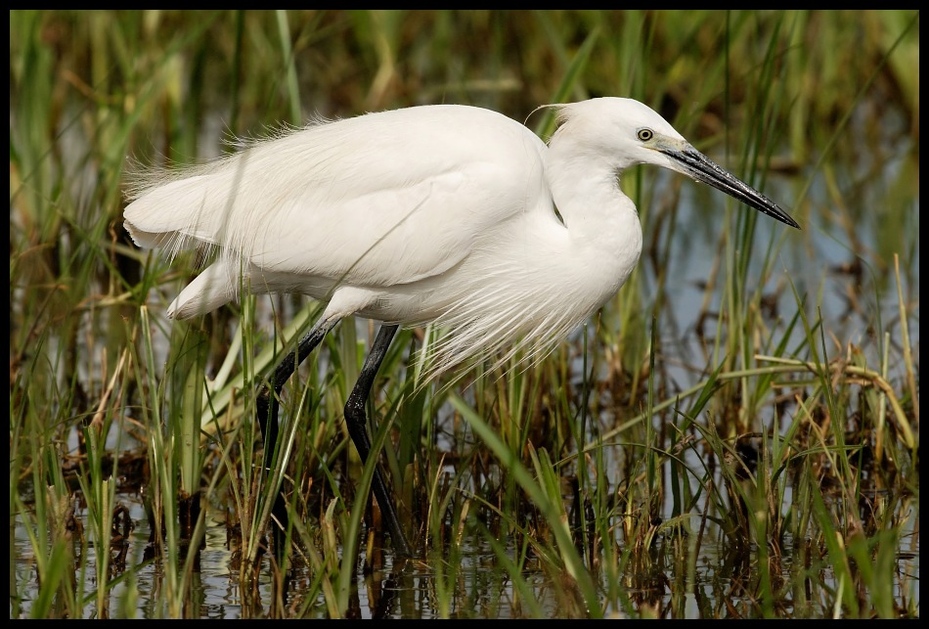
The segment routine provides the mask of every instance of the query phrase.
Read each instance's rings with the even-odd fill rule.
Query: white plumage
[[[209,246],[218,250],[217,258],[169,305],[168,316],[186,318],[206,313],[238,297],[241,286],[253,292],[298,292],[328,303],[317,326],[330,326],[350,314],[403,325],[420,325],[434,320],[448,332],[430,352],[433,373],[485,356],[506,357],[523,348],[526,360],[545,352],[617,292],[638,261],[643,236],[634,203],[619,188],[618,175],[632,164],[649,163],[676,170],[714,186],[789,225],[798,225],[773,203],[702,156],[654,111],[633,99],[601,98],[556,107],[560,125],[547,146],[522,124],[490,110],[458,105],[419,106],[317,124],[256,143],[213,164],[142,179],[124,213],[126,228],[139,246],[164,248],[171,254],[186,248]]]

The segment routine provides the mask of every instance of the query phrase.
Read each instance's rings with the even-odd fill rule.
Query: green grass
[[[10,409],[11,617],[198,617],[205,612],[198,561],[211,517],[226,519],[239,614],[293,617],[395,616],[536,617],[919,617],[918,350],[918,12],[880,12],[54,12],[12,11],[10,53]],[[254,387],[320,310],[296,297],[249,298],[186,324],[166,321],[163,308],[194,274],[196,259],[180,257],[173,264],[134,247],[122,228],[124,175],[130,167],[192,162],[233,149],[219,141],[229,135],[260,137],[280,125],[422,103],[449,102],[485,105],[523,121],[538,105],[601,95],[628,95],[653,106],[698,147],[785,206],[805,230],[787,230],[711,191],[645,167],[628,171],[621,184],[639,207],[646,239],[641,263],[624,288],[576,335],[533,369],[506,374],[469,372],[456,381],[421,387],[416,358],[433,329],[400,331],[381,370],[368,415],[409,531],[425,554],[401,570],[382,549],[384,528],[368,497],[372,465],[362,466],[342,424],[342,409],[376,328],[343,322],[284,388],[281,435],[272,475],[263,475]],[[273,491],[280,484],[288,497],[290,589],[266,550]],[[144,502],[152,542],[123,538],[112,517],[133,500]],[[144,469],[141,495],[114,460],[134,450]],[[693,270],[680,267],[696,250],[713,253],[695,289]],[[526,122],[544,137],[552,121],[541,111]],[[143,601],[137,583],[147,578],[157,596]],[[128,545],[142,543],[154,557],[142,562]],[[699,308],[682,312],[685,295]]]

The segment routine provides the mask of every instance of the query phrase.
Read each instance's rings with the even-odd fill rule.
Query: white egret
[[[617,293],[639,260],[643,233],[635,205],[622,191],[617,180],[624,169],[640,163],[665,167],[710,185],[793,228],[799,225],[772,201],[701,154],[656,112],[634,99],[600,98],[554,106],[559,125],[547,145],[521,123],[488,109],[454,105],[417,106],[322,123],[255,143],[235,154],[202,167],[141,177],[124,212],[126,229],[139,247],[163,247],[172,255],[183,248],[214,248],[216,259],[189,284],[168,307],[168,316],[183,319],[209,312],[238,297],[240,289],[256,292],[298,292],[327,303],[318,321],[259,394],[259,418],[269,454],[277,434],[277,395],[297,366],[341,319],[357,314],[383,323],[345,408],[345,423],[363,461],[371,453],[364,408],[376,374],[397,328],[435,322],[448,332],[428,354],[432,375],[482,357],[540,356]],[[372,486],[399,554],[411,553],[381,471],[376,469]],[[286,523],[286,510],[279,495],[274,516]]]

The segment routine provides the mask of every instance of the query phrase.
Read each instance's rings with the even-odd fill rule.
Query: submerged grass
[[[12,12],[11,21],[10,617],[197,617],[227,613],[205,601],[200,559],[212,520],[224,522],[231,560],[222,578],[233,584],[239,616],[640,617],[918,617],[919,496],[918,491],[918,12],[380,12]],[[425,550],[420,561],[395,565],[369,487],[373,466],[361,466],[340,418],[375,327],[343,322],[286,386],[272,475],[264,475],[254,389],[320,310],[294,297],[250,298],[189,323],[167,323],[163,307],[194,272],[195,259],[167,262],[132,245],[121,226],[123,176],[129,157],[142,164],[186,163],[234,149],[218,142],[226,134],[260,136],[283,123],[421,103],[452,102],[486,105],[522,120],[540,104],[600,95],[630,95],[654,107],[697,145],[790,209],[805,231],[788,232],[726,200],[726,212],[707,213],[723,196],[644,168],[628,172],[621,184],[640,209],[647,244],[640,265],[616,299],[537,367],[505,375],[470,373],[457,382],[422,388],[415,358],[435,329],[400,331],[387,356],[369,409],[376,452],[380,450],[411,537]],[[283,486],[291,515],[283,567],[270,554],[271,500]],[[552,123],[541,111],[526,123],[546,136]],[[702,242],[715,257],[688,270]],[[144,504],[145,522],[128,517],[133,500]]]

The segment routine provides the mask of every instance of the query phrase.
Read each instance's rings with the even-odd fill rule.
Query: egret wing
[[[443,272],[463,260],[481,238],[534,202],[542,184],[542,142],[522,125],[500,114],[476,108],[456,106],[435,106],[377,113],[320,125],[262,142],[189,177],[151,188],[125,210],[127,226],[139,244],[179,248],[196,244],[215,245],[264,271],[368,286],[386,286],[414,282]]]

